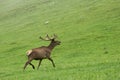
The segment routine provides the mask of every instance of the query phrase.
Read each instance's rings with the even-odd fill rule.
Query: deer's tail
[[[32,50],[28,50],[26,53],[27,57],[28,56],[32,53]]]

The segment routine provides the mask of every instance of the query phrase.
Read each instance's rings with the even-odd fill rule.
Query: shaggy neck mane
[[[55,46],[53,42],[51,40],[51,42],[48,47],[50,50],[53,50]]]

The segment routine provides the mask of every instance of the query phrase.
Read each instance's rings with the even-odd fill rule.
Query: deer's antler
[[[42,40],[47,41],[51,41],[50,37],[49,37],[47,33],[46,38],[42,38],[41,35],[39,38]]]
[[[54,34],[52,38],[51,39],[47,33],[46,38],[42,38],[40,35],[40,39],[46,41],[51,41],[52,39],[56,39],[57,37],[58,36]]]

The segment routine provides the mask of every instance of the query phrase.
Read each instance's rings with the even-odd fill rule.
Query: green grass
[[[120,9],[119,0],[0,0],[0,80],[120,80]],[[58,35],[58,40],[62,41],[61,45],[56,47],[51,55],[56,65],[56,68],[53,68],[51,62],[48,60],[43,60],[43,61],[39,70],[33,70],[31,66],[27,66],[26,70],[23,73],[23,67],[26,61],[27,61],[26,52],[29,49],[49,44],[49,42],[40,41],[38,36],[44,36],[47,34],[53,35],[54,33]],[[39,61],[32,61],[36,68]],[[50,23],[46,24],[47,20]]]

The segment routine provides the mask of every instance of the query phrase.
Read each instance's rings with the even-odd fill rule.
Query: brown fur
[[[33,68],[34,69],[35,69],[34,65],[30,62],[33,60],[39,60],[39,63],[37,68],[38,70],[42,60],[45,59],[49,59],[52,63],[54,68],[55,66],[55,65],[51,57],[50,58],[51,53],[55,46],[60,45],[61,42],[59,41],[55,41],[55,38],[49,40],[52,42],[47,46],[44,46],[32,49],[33,50],[29,50],[27,51],[28,61],[25,63],[24,68],[25,69],[29,63]],[[48,36],[48,38],[49,38],[49,37]]]

